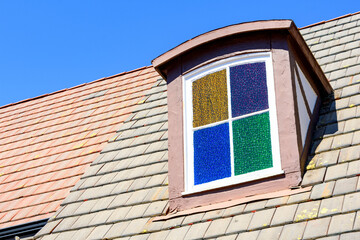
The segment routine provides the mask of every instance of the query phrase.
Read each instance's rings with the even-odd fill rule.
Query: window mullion
[[[230,69],[228,65],[226,68],[227,86],[228,105],[229,126],[230,147],[231,166],[231,175],[233,178],[234,174],[234,161],[233,144],[233,136],[232,125],[232,121],[231,102],[231,91],[230,86],[231,88],[230,81]]]

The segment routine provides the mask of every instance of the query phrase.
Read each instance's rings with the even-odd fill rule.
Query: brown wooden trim
[[[271,20],[267,21],[261,21],[249,22],[227,26],[222,28],[216,29],[197,36],[181,44],[152,60],[152,64],[157,70],[159,66],[164,64],[174,58],[196,47],[217,39],[226,37],[237,34],[253,32],[257,31],[274,30],[289,29],[292,23],[292,20]]]
[[[313,186],[309,186],[309,187],[294,189],[288,189],[280,191],[273,192],[247,197],[242,198],[238,199],[206,206],[185,210],[162,216],[157,216],[152,220],[155,221],[162,221],[170,219],[177,217],[191,215],[189,214],[194,214],[214,210],[227,208],[238,205],[255,201],[270,199],[279,197],[288,196],[305,192],[307,192],[311,191],[312,187]]]
[[[303,150],[303,144],[301,132],[301,128],[298,104],[296,88],[295,77],[295,70],[296,66],[294,57],[291,54],[290,60],[291,76],[292,74],[291,80],[293,95],[294,106],[295,112],[295,121],[297,136],[297,142],[299,154],[300,157]]]
[[[316,82],[313,80],[315,76],[309,72],[309,68],[311,70],[312,67],[309,64],[304,58],[301,53],[299,54],[293,41],[292,42],[291,39],[288,42],[289,45],[295,59],[295,61],[298,65],[300,69],[307,79],[311,79],[313,81],[309,81],[309,83],[316,94],[318,96],[324,95],[322,91],[320,90],[324,88],[321,86],[321,82]]]
[[[333,90],[330,84],[322,70],[305,41],[297,28],[293,22],[292,25],[289,30],[289,32],[292,37],[292,38],[298,46],[305,57],[307,61],[312,67],[312,69],[322,84],[321,85],[326,93],[330,94]]]
[[[296,49],[299,49],[302,54],[311,67],[316,80],[317,78],[321,83],[321,95],[323,96],[332,92],[332,88],[326,77],[296,26],[291,20],[271,20],[267,21],[262,21],[250,22],[228,26],[211,31],[200,35],[181,44],[151,61],[155,69],[159,74],[165,78],[167,74],[164,69],[164,65],[165,65],[176,58],[195,48],[216,40],[235,35],[252,33],[253,32],[263,32],[267,31],[280,32],[285,30],[292,40],[293,44],[297,46]]]

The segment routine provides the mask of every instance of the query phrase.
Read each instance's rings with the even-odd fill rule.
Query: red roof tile
[[[114,134],[122,122],[126,120],[137,104],[142,98],[145,90],[151,88],[158,78],[157,73],[149,66],[132,71],[78,86],[6,106],[0,108],[0,228],[8,227],[23,223],[50,217],[59,207],[61,202],[66,196],[90,164],[97,156],[106,143]],[[94,98],[90,97],[101,90],[104,94]]]

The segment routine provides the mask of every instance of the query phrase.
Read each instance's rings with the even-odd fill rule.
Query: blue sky
[[[181,43],[197,35],[214,29],[232,24],[248,21],[274,19],[293,19],[298,27],[306,26],[317,22],[360,11],[358,1],[343,0],[334,2],[321,0],[303,1],[249,1],[217,0],[169,1],[75,0],[0,0],[0,106],[45,94],[144,66],[150,65],[152,59]]]

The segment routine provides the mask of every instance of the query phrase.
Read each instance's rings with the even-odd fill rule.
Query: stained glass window
[[[187,191],[203,188],[200,186],[223,186],[269,176],[281,170],[278,149],[278,142],[276,116],[275,108],[271,61],[270,54],[262,54],[227,59],[184,78],[185,106],[186,146],[186,165]]]

